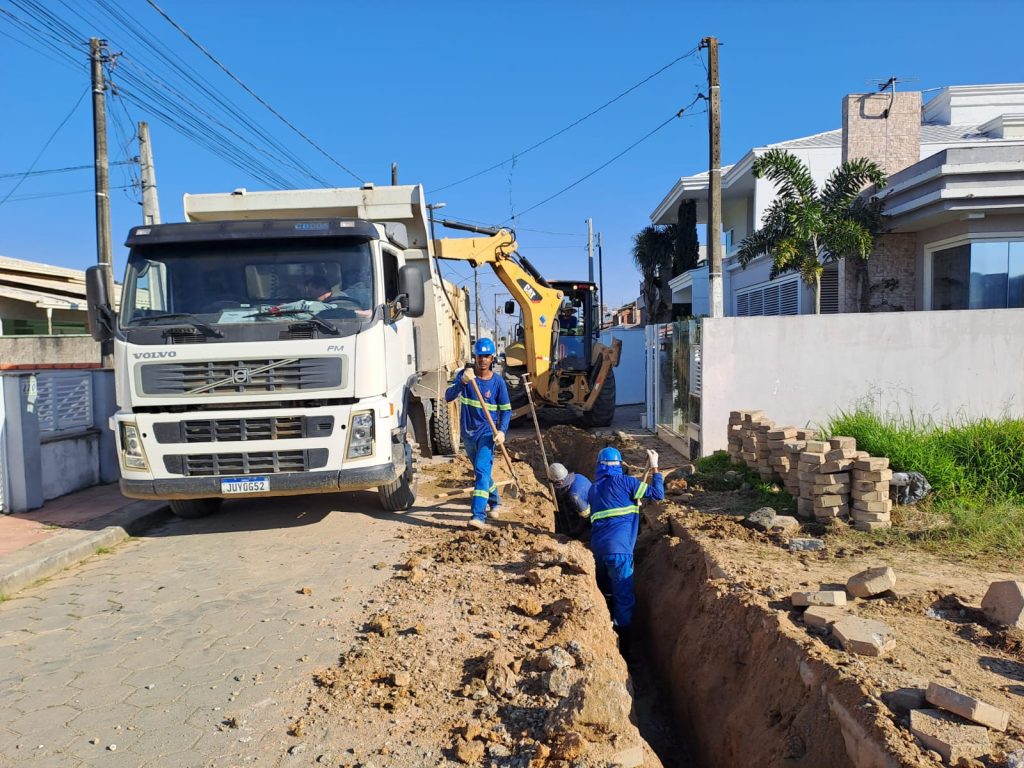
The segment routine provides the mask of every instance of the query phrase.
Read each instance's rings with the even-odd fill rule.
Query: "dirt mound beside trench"
[[[393,577],[366,603],[365,623],[356,629],[354,642],[341,653],[339,665],[317,671],[303,712],[291,722],[291,734],[328,765],[423,766],[477,765],[540,768],[662,766],[630,719],[632,700],[627,669],[618,652],[606,606],[595,584],[593,556],[579,543],[558,540],[546,530],[552,504],[543,497],[545,487],[520,464],[516,468],[529,495],[526,502],[505,502],[502,521],[487,531],[452,530],[444,520],[465,521],[465,500],[439,508],[431,519],[438,525],[420,524],[408,528],[409,553],[402,562],[376,565],[393,569]],[[461,460],[424,470],[420,491],[430,491],[430,479],[471,484],[469,466]]]

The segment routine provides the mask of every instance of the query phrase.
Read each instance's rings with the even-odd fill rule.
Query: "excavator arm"
[[[553,330],[564,293],[550,287],[533,266],[523,257],[517,254],[517,243],[513,234],[507,229],[486,229],[444,220],[445,227],[479,233],[487,236],[476,238],[443,238],[432,241],[435,258],[469,262],[474,268],[488,264],[522,310],[528,371],[533,381],[533,385],[542,395],[548,395],[552,382],[552,368]]]

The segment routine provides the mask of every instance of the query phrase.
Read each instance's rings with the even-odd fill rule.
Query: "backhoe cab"
[[[445,227],[487,235],[483,238],[445,238],[432,241],[436,258],[466,261],[475,267],[488,264],[512,296],[520,312],[520,331],[516,340],[508,346],[503,374],[508,385],[515,418],[526,415],[529,408],[523,375],[528,373],[537,407],[572,409],[585,427],[609,426],[614,416],[615,402],[614,367],[618,365],[621,343],[618,339],[610,347],[600,343],[595,304],[596,287],[593,283],[568,281],[548,282],[525,257],[518,254],[514,233],[504,229],[487,229],[446,220],[441,222]]]

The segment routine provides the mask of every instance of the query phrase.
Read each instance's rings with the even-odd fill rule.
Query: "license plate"
[[[261,493],[270,491],[269,479],[264,476],[255,476],[257,477],[225,478],[221,480],[221,494],[238,494]]]

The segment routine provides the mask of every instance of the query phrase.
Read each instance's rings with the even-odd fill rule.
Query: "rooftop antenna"
[[[873,78],[866,81],[869,84],[875,85],[880,93],[889,90],[890,94],[889,104],[883,112],[882,117],[887,119],[890,113],[895,98],[896,86],[899,83],[917,82],[918,77],[902,78],[894,75],[887,78]]]

